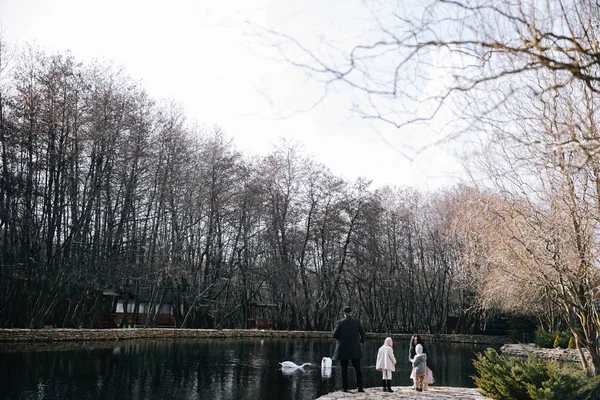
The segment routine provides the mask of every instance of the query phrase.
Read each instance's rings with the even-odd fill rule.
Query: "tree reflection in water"
[[[115,342],[93,342],[35,346],[7,345],[0,348],[0,398],[81,400],[86,399],[202,399],[232,400],[286,399],[299,400],[312,399],[341,387],[340,366],[336,361],[331,368],[318,368],[324,358],[333,355],[335,341],[324,339],[190,339],[186,340],[142,340]],[[436,365],[436,385],[473,387],[470,377],[475,372],[471,364],[475,351],[483,351],[487,346],[434,343],[427,346]],[[362,365],[367,386],[378,386],[381,377],[374,365],[380,340],[366,340]],[[393,376],[393,385],[410,385],[410,365],[406,359],[407,349],[395,342],[394,351],[398,360],[397,371]],[[283,370],[278,363],[285,360],[300,360],[313,364],[302,369]]]

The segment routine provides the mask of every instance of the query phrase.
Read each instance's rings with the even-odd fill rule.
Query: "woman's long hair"
[[[422,344],[423,346],[423,342],[421,338],[418,334],[413,334],[410,340],[410,347],[412,348],[416,346],[417,343],[418,344]],[[414,341],[415,337],[417,340],[417,342],[415,345]]]

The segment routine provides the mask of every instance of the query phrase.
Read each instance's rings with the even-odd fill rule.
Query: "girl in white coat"
[[[378,371],[382,371],[383,375],[382,383],[383,391],[388,392],[393,392],[392,387],[391,389],[392,372],[395,371],[396,360],[393,353],[393,342],[391,337],[387,337],[385,340],[384,345],[380,347],[378,353],[377,357],[376,368]]]

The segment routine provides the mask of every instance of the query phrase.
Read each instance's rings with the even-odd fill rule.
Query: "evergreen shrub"
[[[557,347],[563,348],[564,349],[569,348],[569,343],[573,337],[572,332],[569,330],[565,330],[561,332],[560,333],[560,339]]]
[[[535,321],[529,316],[517,315],[512,315],[507,317],[508,331],[508,335],[510,339],[514,342],[533,341],[533,337],[536,327]]]
[[[569,330],[562,331],[548,332],[541,329],[537,329],[534,334],[535,336],[535,342],[539,347],[548,348],[554,348],[559,347],[564,348],[568,348],[569,344],[573,335]]]
[[[588,378],[582,371],[578,371],[568,368],[560,368],[555,362],[543,360],[531,353],[526,360],[513,357],[507,357],[499,354],[493,349],[489,348],[483,353],[477,354],[477,359],[472,361],[478,374],[472,378],[482,394],[493,399],[504,400],[600,400],[600,380]]]
[[[546,348],[552,348],[553,346],[554,340],[554,336],[552,332],[548,332],[544,330],[538,328],[535,332],[535,342],[539,347]]]
[[[553,348],[556,348],[560,346],[561,334],[560,332],[556,332],[555,338],[553,342]]]

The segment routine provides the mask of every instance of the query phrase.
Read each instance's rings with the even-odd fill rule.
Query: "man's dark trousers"
[[[360,359],[351,359],[355,372],[356,384],[358,388],[363,388],[362,381],[362,374],[360,362]],[[340,360],[341,365],[342,369],[342,386],[344,390],[348,390],[348,365],[350,360]]]

